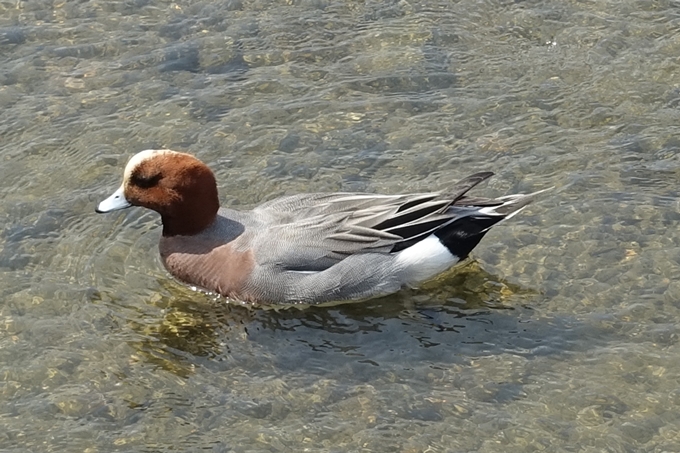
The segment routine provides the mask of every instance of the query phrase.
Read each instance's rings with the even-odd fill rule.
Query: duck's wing
[[[269,201],[251,212],[261,227],[250,239],[259,264],[274,264],[287,270],[302,271],[317,271],[326,269],[349,255],[360,253],[393,253],[404,249],[460,217],[458,210],[450,207],[465,197],[465,193],[478,184],[493,175],[489,171],[469,176],[455,185],[447,195],[436,193],[424,193],[405,195],[380,195],[356,193],[316,194],[293,195]],[[492,200],[484,200],[492,206]]]

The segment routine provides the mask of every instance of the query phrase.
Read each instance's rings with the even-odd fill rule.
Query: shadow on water
[[[528,358],[566,353],[593,343],[583,340],[588,337],[598,338],[597,329],[586,322],[564,317],[539,317],[526,303],[540,304],[541,296],[534,291],[511,284],[488,273],[473,261],[418,290],[406,290],[394,295],[359,303],[279,309],[250,308],[207,298],[172,297],[155,303],[164,309],[164,316],[145,324],[130,321],[132,328],[149,340],[134,343],[135,348],[150,362],[181,375],[189,375],[196,365],[217,370],[235,367],[250,368],[250,372],[280,373],[299,372],[327,375],[342,369],[354,378],[369,377],[383,368],[408,369],[426,364],[434,367],[468,363],[476,358],[493,355],[512,354]]]

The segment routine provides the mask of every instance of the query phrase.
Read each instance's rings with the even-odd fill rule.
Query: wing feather
[[[470,176],[457,183],[448,194],[432,193],[422,193],[406,195],[382,195],[351,193],[293,195],[274,199],[259,206],[252,211],[258,224],[268,231],[262,231],[254,238],[258,262],[281,266],[289,270],[304,271],[316,271],[326,269],[349,255],[359,253],[390,253],[398,251],[417,242],[442,227],[469,213],[465,206],[496,206],[504,202],[495,200],[465,198],[465,194],[476,185],[493,175],[489,172],[482,172]],[[451,209],[458,204],[462,209]]]

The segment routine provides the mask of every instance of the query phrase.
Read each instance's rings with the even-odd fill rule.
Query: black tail
[[[472,250],[477,245],[492,226],[504,219],[504,216],[482,216],[466,216],[459,219],[434,233],[444,245],[448,248],[450,252],[461,260],[467,257]]]

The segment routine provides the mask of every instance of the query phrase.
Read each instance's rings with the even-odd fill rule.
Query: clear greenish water
[[[385,1],[363,2],[316,0],[285,2],[234,0],[208,2],[0,0],[0,445],[1,452],[155,452],[178,451],[243,452],[669,452],[680,451],[680,243],[678,187],[680,172],[680,4],[672,1]],[[155,214],[138,209],[107,216],[94,215],[94,205],[118,186],[124,164],[132,154],[152,146],[194,152],[217,172],[223,204],[246,207],[285,193],[340,190],[393,193],[439,190],[475,171],[492,170],[498,175],[478,193],[496,195],[557,187],[520,215],[489,232],[468,263],[419,289],[364,303],[281,311],[246,308],[191,291],[168,277],[156,255],[160,226]]]

